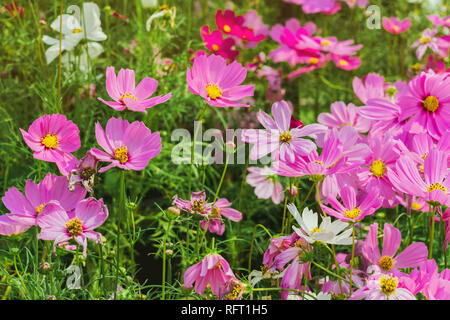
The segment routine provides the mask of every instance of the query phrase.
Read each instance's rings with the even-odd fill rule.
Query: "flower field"
[[[450,300],[450,272],[447,249],[450,238],[450,78],[449,59],[450,37],[450,1],[446,0],[175,0],[7,1],[0,4],[1,65],[0,76],[0,209],[0,296],[2,300]]]

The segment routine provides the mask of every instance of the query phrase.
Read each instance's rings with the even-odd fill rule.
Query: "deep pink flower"
[[[205,55],[195,58],[192,69],[187,68],[187,81],[189,89],[191,92],[204,98],[209,105],[219,107],[248,107],[249,105],[239,103],[243,98],[253,96],[254,89],[254,85],[240,85],[245,79],[247,72],[245,68],[240,63],[233,61],[228,67],[224,58],[216,55],[204,56]]]
[[[439,140],[450,128],[450,77],[446,74],[422,73],[412,79],[408,86],[409,91],[398,98],[398,104],[401,108],[401,112],[399,120],[403,121],[410,118],[409,123],[409,131],[413,133],[428,132],[435,140]]]
[[[251,186],[256,187],[254,191],[258,199],[266,199],[271,198],[275,204],[279,204],[284,198],[283,187],[279,181],[274,171],[266,166],[264,168],[254,167],[249,167],[248,169],[249,173],[246,178],[246,182]]]
[[[107,67],[106,72],[106,89],[109,95],[114,101],[106,101],[101,98],[98,99],[112,108],[118,111],[122,111],[126,109],[137,112],[142,112],[147,113],[146,109],[167,101],[171,98],[171,93],[162,96],[158,96],[147,99],[150,96],[157,90],[158,82],[154,79],[146,77],[135,87],[135,77],[134,70],[126,69],[121,69],[116,77],[114,67]]]
[[[211,51],[215,54],[219,55],[227,59],[234,60],[239,53],[239,51],[231,49],[235,45],[235,41],[231,38],[223,39],[222,32],[215,30],[210,33],[209,26],[205,25],[201,30],[201,35],[205,43],[206,48]]]
[[[332,207],[332,208],[322,205],[322,209],[325,213],[335,217],[345,222],[351,221],[352,222],[356,222],[361,220],[368,215],[373,215],[376,210],[380,207],[381,203],[377,193],[369,191],[364,198],[364,200],[357,201],[357,190],[350,186],[347,186],[340,190],[340,194],[343,205],[334,197],[328,197],[327,201]]]
[[[362,62],[361,61],[358,57],[352,56],[344,56],[333,54],[331,54],[332,59],[335,64],[337,67],[346,71],[350,71],[359,68]]]
[[[111,162],[111,164],[100,169],[99,172],[101,173],[113,167],[118,167],[122,169],[139,171],[144,169],[152,158],[156,157],[161,151],[162,146],[159,132],[152,133],[142,121],[135,121],[131,124],[126,120],[122,120],[122,118],[110,118],[107,123],[105,132],[99,123],[96,124],[96,138],[98,143],[105,151],[94,148],[89,152],[100,161],[107,162]]]
[[[235,13],[231,10],[225,10],[224,14],[220,8],[216,13],[216,24],[219,30],[225,34],[234,36],[240,39],[251,42],[258,42],[264,39],[266,37],[263,34],[255,35],[254,30],[244,25],[245,21],[245,16],[235,16]]]
[[[87,192],[81,187],[76,185],[73,191],[69,191],[69,184],[66,177],[53,175],[49,173],[36,185],[32,180],[28,179],[25,186],[25,196],[14,187],[7,190],[2,200],[5,206],[11,212],[0,217],[0,234],[9,235],[23,232],[27,230],[32,226],[37,224],[37,220],[42,212],[43,208],[49,203],[56,200],[65,210],[70,211],[74,209],[79,201],[83,200]]]
[[[372,263],[374,270],[383,273],[388,273],[401,274],[397,269],[409,268],[413,268],[418,266],[427,259],[428,250],[424,243],[420,242],[415,242],[404,249],[401,253],[397,254],[397,252],[401,243],[401,234],[398,229],[387,223],[384,224],[383,239],[383,248],[380,256],[380,253],[378,245],[378,223],[373,223],[370,227],[369,232],[364,243],[362,251],[364,256]]]
[[[302,5],[303,12],[307,14],[319,13],[330,14],[334,14],[341,9],[340,4],[338,0],[285,0],[283,1],[292,3]]]
[[[50,162],[56,162],[64,161],[65,154],[76,151],[80,148],[79,128],[71,121],[67,120],[66,116],[59,114],[53,114],[51,115],[45,115],[35,120],[29,127],[28,132],[20,129],[25,142],[34,152],[33,156],[37,159]]]
[[[202,261],[188,268],[184,274],[184,284],[186,288],[191,288],[195,281],[194,291],[201,296],[209,283],[211,290],[214,295],[218,296],[225,291],[228,280],[236,278],[227,261],[219,254],[212,253],[206,255]]]
[[[260,109],[257,117],[260,123],[264,126],[265,130],[258,130],[252,129],[244,130],[242,134],[242,140],[248,143],[254,144],[251,151],[250,156],[250,160],[257,160],[271,153],[274,159],[279,159],[283,161],[294,162],[296,155],[305,156],[315,150],[316,146],[313,142],[301,137],[312,137],[316,139],[317,135],[323,134],[327,131],[326,127],[318,124],[307,125],[300,128],[291,129],[290,126],[292,111],[286,101],[280,101],[272,104],[272,112],[273,118]]]
[[[397,161],[395,165],[395,171],[391,170],[388,174],[389,179],[398,190],[407,194],[418,196],[435,205],[450,205],[450,182],[449,173],[447,168],[448,160],[448,152],[442,151],[435,148],[425,158],[422,178],[416,163],[407,155],[402,155]]]
[[[244,16],[244,23],[243,25],[254,32],[255,39],[247,44],[246,47],[253,48],[262,40],[269,35],[269,26],[264,24],[261,17],[259,16],[255,10],[251,10],[246,14]]]
[[[407,18],[401,21],[396,17],[386,18],[388,17],[383,17],[382,23],[385,30],[393,34],[397,34],[402,33],[406,31],[410,28],[411,24],[411,22],[409,18]]]
[[[39,239],[48,240],[54,240],[53,248],[54,252],[57,244],[74,239],[76,243],[83,247],[83,256],[86,256],[87,242],[87,238],[95,242],[101,243],[101,234],[93,230],[102,225],[108,216],[108,209],[103,203],[103,199],[97,200],[93,198],[88,198],[79,202],[76,206],[74,211],[69,212],[58,203],[53,201],[46,205],[42,211],[42,215],[38,219],[38,223],[41,228],[41,232],[38,236]]]

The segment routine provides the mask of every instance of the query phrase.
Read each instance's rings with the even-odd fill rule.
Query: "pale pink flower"
[[[418,59],[422,59],[423,56],[428,48],[432,51],[432,52],[437,53],[439,52],[438,43],[437,45],[436,31],[434,30],[426,29],[422,34],[421,38],[414,42],[411,48],[417,48],[416,54]]]
[[[255,187],[255,193],[258,199],[266,199],[271,198],[275,204],[279,204],[284,198],[283,187],[279,181],[278,183],[277,177],[273,170],[265,166],[264,168],[254,167],[249,167],[248,169],[249,173],[246,178],[246,182],[251,186]]]

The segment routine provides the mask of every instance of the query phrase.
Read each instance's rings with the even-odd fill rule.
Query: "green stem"
[[[161,300],[165,300],[165,295],[166,275],[166,253],[167,243],[168,233],[169,235],[172,220],[169,220],[166,232],[164,239],[163,250],[163,261],[162,280],[162,296]]]
[[[281,234],[283,235],[285,227],[285,221],[287,208],[288,194],[286,194],[285,197],[284,207],[283,212],[282,225]]]
[[[117,288],[119,283],[120,263],[120,244],[121,222],[121,217],[125,216],[125,196],[126,198],[125,191],[125,171],[121,169],[120,182],[120,186],[119,205],[120,209],[116,217],[117,227],[118,227],[116,243],[116,273],[114,291],[114,300],[118,299],[117,298]]]
[[[256,229],[259,227],[266,231],[270,238],[272,238],[272,236],[270,232],[262,225],[261,224],[257,224],[254,228],[253,232],[252,239],[249,256],[248,269],[249,274],[251,271],[251,266],[252,256],[255,239]]]
[[[428,259],[432,259],[432,255],[434,238],[435,220],[435,211],[432,205],[430,205],[431,222],[431,228],[429,238],[430,236],[429,245],[429,254]]]
[[[355,225],[353,222],[352,227],[352,251],[350,265],[350,272],[349,276],[350,282],[350,289],[349,287],[350,293],[350,297],[352,294],[352,277],[354,260],[355,248]]]

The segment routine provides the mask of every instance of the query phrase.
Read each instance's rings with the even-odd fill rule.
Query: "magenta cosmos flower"
[[[254,191],[258,199],[266,199],[271,198],[275,204],[279,204],[284,198],[283,187],[279,181],[278,183],[278,178],[275,172],[271,169],[266,166],[264,168],[254,167],[249,167],[248,169],[249,173],[246,178],[246,182],[251,186],[256,187]]]
[[[407,18],[401,21],[396,17],[386,18],[388,17],[383,17],[382,23],[385,30],[393,34],[397,34],[402,33],[406,31],[410,28],[411,24],[411,22],[409,18]]]
[[[263,111],[259,111],[257,118],[266,130],[258,130],[252,129],[244,130],[242,134],[242,141],[254,144],[250,154],[250,159],[255,160],[259,159],[272,152],[272,158],[278,158],[283,161],[294,162],[296,155],[305,156],[316,149],[315,143],[301,137],[311,137],[316,138],[320,134],[324,134],[328,130],[325,126],[318,124],[307,125],[300,128],[295,128],[291,129],[290,124],[292,112],[288,104],[284,101],[273,103],[272,109],[273,118]]]
[[[73,191],[69,191],[69,184],[66,177],[58,176],[48,173],[43,180],[36,185],[32,180],[28,179],[25,186],[25,196],[14,187],[8,189],[2,199],[3,203],[10,213],[0,216],[0,234],[7,235],[21,233],[27,230],[32,226],[37,224],[38,219],[44,207],[50,202],[57,201],[65,210],[70,211],[74,209],[79,201],[81,201],[86,196],[86,190],[79,186],[75,186]]]
[[[245,41],[254,42],[258,42],[264,39],[266,37],[262,34],[255,35],[254,29],[249,27],[245,26],[245,16],[235,16],[235,13],[231,10],[225,10],[225,14],[221,12],[223,11],[219,9],[216,14],[216,24],[219,30],[228,35],[234,36]]]
[[[171,93],[162,96],[158,96],[147,99],[157,90],[158,82],[154,79],[146,77],[135,87],[135,75],[134,70],[126,69],[122,69],[121,68],[116,78],[114,67],[107,67],[106,72],[106,89],[109,95],[114,101],[106,101],[101,98],[98,99],[112,108],[118,111],[122,111],[126,109],[137,112],[142,112],[146,113],[146,109],[158,104],[165,102],[170,99]]]
[[[373,223],[369,228],[369,232],[363,245],[362,251],[365,258],[371,262],[373,267],[377,272],[386,273],[399,273],[398,269],[409,268],[413,268],[418,266],[427,259],[428,250],[424,243],[420,242],[413,243],[404,249],[401,253],[397,254],[397,252],[401,243],[401,234],[398,229],[387,223],[384,224],[383,237],[383,248],[380,256],[380,253],[378,245],[378,223]]]
[[[110,118],[107,123],[105,132],[99,123],[96,124],[96,138],[98,143],[105,151],[94,148],[89,152],[100,161],[107,162],[111,162],[111,164],[100,169],[99,172],[101,173],[113,167],[118,167],[122,169],[139,171],[144,169],[152,158],[156,157],[161,151],[162,146],[159,132],[152,133],[142,121],[135,121],[131,124],[126,120],[122,120],[122,118]]]
[[[68,212],[57,202],[51,202],[43,209],[42,214],[39,218],[38,223],[41,228],[41,232],[38,236],[39,239],[48,240],[54,240],[53,248],[54,252],[58,244],[74,239],[76,243],[83,247],[83,256],[86,256],[87,242],[87,238],[97,243],[101,243],[101,234],[93,230],[102,225],[108,216],[108,209],[103,203],[103,199],[97,200],[90,197],[79,202],[76,206],[74,211]]]
[[[192,69],[187,68],[187,81],[189,89],[191,92],[204,98],[209,105],[219,107],[249,107],[249,105],[238,103],[242,98],[253,96],[254,89],[254,85],[240,85],[245,79],[247,71],[240,63],[233,61],[230,65],[226,65],[226,60],[220,56],[214,55],[208,56],[200,56],[195,59],[193,64]]]
[[[341,189],[340,194],[343,205],[334,197],[328,197],[327,202],[333,207],[331,208],[327,206],[321,205],[322,209],[325,213],[335,217],[345,222],[352,222],[354,223],[361,220],[367,215],[371,215],[382,205],[377,192],[373,192],[369,191],[362,201],[357,201],[357,193],[355,189],[349,185]]]
[[[408,86],[408,92],[398,98],[398,104],[401,108],[401,112],[399,120],[403,121],[410,118],[409,123],[411,133],[428,132],[435,140],[439,140],[450,128],[450,77],[446,74],[422,73],[412,80]]]
[[[263,258],[263,265],[273,272],[275,272],[277,268],[275,261],[276,257],[280,254],[285,250],[288,249],[296,243],[300,238],[295,231],[289,236],[283,236],[275,238],[270,238],[270,244],[268,248],[265,252]],[[279,270],[284,270],[281,266]]]
[[[330,129],[335,128],[339,130],[344,127],[349,126],[355,129],[357,132],[362,133],[367,132],[370,128],[371,124],[370,120],[364,118],[358,115],[356,106],[351,103],[347,105],[343,102],[336,102],[331,105],[331,113],[323,113],[319,114],[318,118],[318,122],[326,126]]]
[[[209,30],[209,26],[205,25],[201,30],[201,35],[204,41],[206,48],[214,53],[214,54],[219,55],[227,59],[234,60],[239,53],[239,51],[231,49],[235,45],[235,41],[231,38],[224,39],[221,32],[217,30],[210,32]]]
[[[67,120],[66,116],[59,114],[53,114],[51,115],[45,115],[35,120],[29,127],[28,132],[20,129],[25,142],[34,152],[33,156],[37,159],[50,162],[57,162],[64,161],[65,153],[74,152],[80,148],[79,128],[71,121]]]
[[[236,278],[227,261],[219,254],[212,253],[206,255],[202,261],[188,268],[184,275],[184,286],[191,289],[195,281],[194,291],[201,296],[209,283],[211,290],[214,295],[218,296],[224,292],[229,281],[230,280]]]
[[[211,233],[215,233],[219,235],[223,234],[225,230],[225,225],[222,219],[222,216],[227,218],[234,222],[238,222],[242,220],[242,213],[237,210],[230,208],[231,204],[227,199],[222,198],[211,204],[211,210],[208,215],[206,220],[201,221],[201,225],[204,230],[208,223],[208,229]]]
[[[390,170],[388,177],[393,184],[398,190],[407,194],[418,196],[422,198],[429,203],[436,205],[450,205],[450,181],[448,169],[448,152],[442,151],[434,148],[426,157],[424,161],[423,172],[423,179],[420,175],[417,164],[412,160],[410,156],[406,155],[401,156],[397,161],[395,165],[395,170]]]

